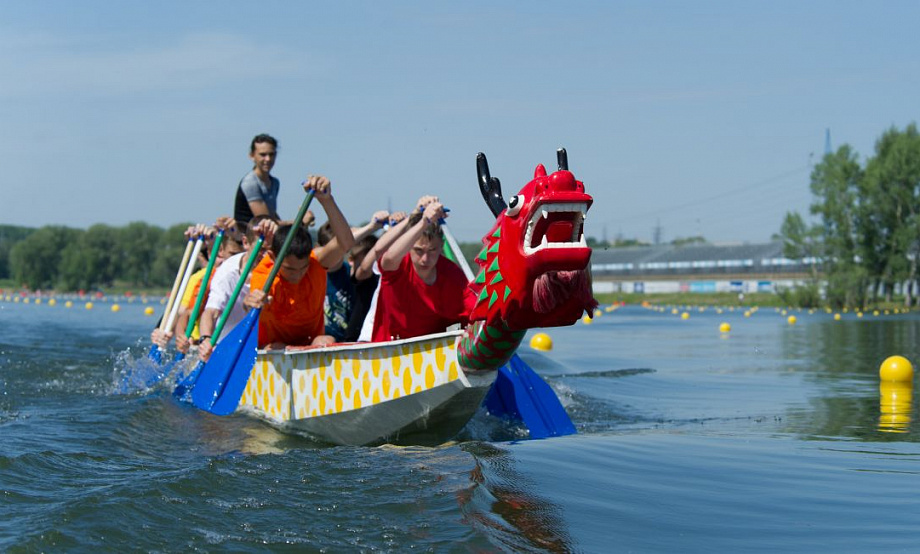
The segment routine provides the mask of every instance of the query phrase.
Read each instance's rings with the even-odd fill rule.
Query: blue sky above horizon
[[[9,160],[0,183],[0,223],[33,226],[52,224],[86,227],[97,222],[119,225],[138,220],[164,226],[183,221],[209,222],[231,211],[236,184],[251,167],[246,153],[252,136],[263,131],[278,137],[282,148],[274,172],[282,181],[280,212],[291,217],[300,203],[299,183],[308,172],[329,175],[338,201],[349,220],[357,224],[377,209],[410,207],[421,194],[438,194],[451,210],[450,224],[460,241],[479,240],[492,219],[476,188],[475,154],[483,150],[508,197],[529,180],[537,163],[554,168],[556,147],[567,147],[571,169],[596,199],[586,224],[589,236],[651,240],[658,224],[664,241],[700,234],[713,242],[761,242],[777,232],[786,211],[808,212],[810,165],[822,157],[827,128],[835,147],[847,142],[865,159],[884,130],[916,122],[920,95],[920,4],[913,2],[551,2],[465,2],[461,4],[418,2],[1,2],[0,31],[0,140]]]

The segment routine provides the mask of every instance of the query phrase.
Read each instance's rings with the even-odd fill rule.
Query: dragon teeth
[[[568,248],[587,247],[586,238],[582,233],[583,223],[586,219],[586,203],[557,203],[543,205],[539,212],[535,212],[528,223],[525,233],[524,251],[525,255],[533,254],[545,248]],[[551,212],[565,212],[575,214],[572,221],[573,227],[572,240],[568,242],[558,242],[550,243],[545,233],[539,245],[535,247],[531,246],[534,230],[539,218],[548,219]]]

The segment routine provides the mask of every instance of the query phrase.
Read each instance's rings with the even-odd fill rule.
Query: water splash
[[[116,353],[114,361],[111,394],[119,394],[123,395],[134,394],[147,394],[157,389],[172,386],[174,380],[169,378],[170,374],[184,370],[187,364],[177,362],[171,357],[164,356],[159,363],[151,359],[144,350],[139,355],[134,347]]]

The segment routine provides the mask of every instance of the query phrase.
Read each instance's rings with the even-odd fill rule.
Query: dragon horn
[[[557,150],[557,154],[558,170],[568,170],[568,164],[567,153],[564,147]]]
[[[479,152],[476,157],[480,190],[487,205],[492,212],[494,216],[498,216],[507,206],[506,201],[502,198],[501,185],[499,179],[491,177],[485,153]]]

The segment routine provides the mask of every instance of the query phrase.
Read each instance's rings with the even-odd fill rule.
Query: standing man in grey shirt
[[[258,215],[263,215],[278,220],[277,200],[281,182],[270,174],[277,158],[277,140],[272,136],[265,134],[259,134],[252,139],[249,156],[254,165],[253,169],[240,180],[235,200],[234,219],[241,225],[248,225],[249,220]]]

